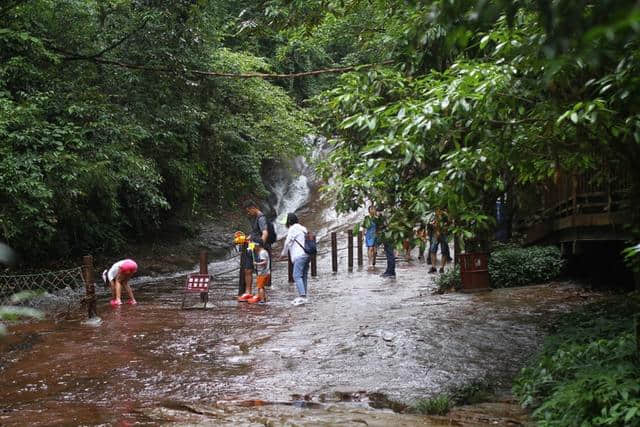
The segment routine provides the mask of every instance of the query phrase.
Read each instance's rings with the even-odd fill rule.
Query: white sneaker
[[[302,305],[306,303],[306,298],[298,297],[294,299],[291,304],[295,306],[297,306]]]

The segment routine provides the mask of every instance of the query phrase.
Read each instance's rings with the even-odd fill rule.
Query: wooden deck
[[[583,241],[604,241],[627,240],[631,237],[623,225],[628,222],[631,212],[627,193],[630,183],[626,177],[629,174],[622,174],[604,182],[597,182],[594,177],[588,174],[576,175],[560,175],[547,188],[542,195],[541,208],[518,223],[517,229],[525,235],[525,242],[529,244],[538,243],[561,243]]]

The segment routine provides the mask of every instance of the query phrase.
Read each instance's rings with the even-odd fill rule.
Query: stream
[[[448,420],[401,412],[411,403],[477,381],[488,381],[507,391],[515,374],[541,345],[544,328],[556,313],[565,312],[586,301],[579,287],[568,284],[551,284],[473,294],[435,294],[434,275],[427,275],[427,264],[399,260],[396,279],[379,278],[385,263],[381,260],[375,272],[360,268],[347,272],[345,252],[340,252],[339,272],[333,275],[325,239],[321,242],[317,277],[310,278],[309,304],[295,307],[289,304],[296,294],[294,285],[287,281],[286,263],[274,263],[273,287],[268,290],[269,303],[260,306],[236,302],[237,282],[226,279],[212,282],[208,306],[204,310],[197,294],[187,295],[187,309],[181,310],[185,272],[150,278],[140,278],[134,284],[138,306],[109,307],[107,294],[101,297],[97,306],[102,322],[92,326],[81,317],[56,321],[50,319],[12,325],[0,344],[0,426],[101,425],[442,425]],[[337,226],[352,224],[360,213],[338,218],[320,204],[307,204],[314,192],[293,175],[296,191],[281,189],[277,207],[284,211],[303,210],[302,221],[320,232],[320,239]],[[239,259],[232,257],[209,264],[211,274],[233,270]],[[505,416],[496,423],[513,426],[512,418]],[[480,425],[468,418],[453,425]]]

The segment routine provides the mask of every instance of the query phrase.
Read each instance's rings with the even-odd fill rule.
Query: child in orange
[[[257,275],[256,283],[258,294],[247,300],[248,303],[257,303],[262,304],[266,303],[265,287],[269,282],[270,278],[269,257],[269,253],[262,246],[260,241],[254,243],[253,253],[254,259],[254,265]]]

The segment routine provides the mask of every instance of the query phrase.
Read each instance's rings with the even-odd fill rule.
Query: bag
[[[265,221],[267,225],[267,229],[268,233],[267,241],[263,243],[270,245],[271,245],[277,241],[277,235],[272,221],[269,220],[266,216],[267,215],[262,215],[265,219]]]
[[[277,241],[277,235],[272,221],[269,220],[265,217],[267,224],[268,233],[267,244],[271,245]]]
[[[314,234],[310,232],[306,232],[308,233],[305,233],[305,242],[304,247],[299,241],[295,240],[298,245],[303,249],[306,254],[311,255],[316,255],[317,253],[317,248],[316,239]]]

